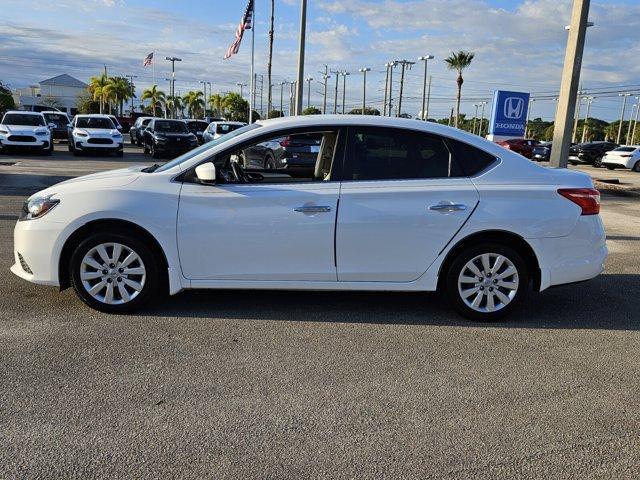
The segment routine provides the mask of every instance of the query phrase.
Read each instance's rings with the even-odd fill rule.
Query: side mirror
[[[67,126],[67,128],[72,128],[72,124],[70,123],[68,123]]]
[[[52,129],[56,128],[57,125],[54,123],[49,123],[48,126],[51,130]]]
[[[207,162],[196,166],[195,171],[196,176],[202,183],[215,183],[216,179],[216,170],[215,166],[213,162]]]
[[[122,129],[122,126],[118,125],[117,127],[116,125],[116,129],[119,131],[123,130]]]

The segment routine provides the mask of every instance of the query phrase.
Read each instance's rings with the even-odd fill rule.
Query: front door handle
[[[429,206],[429,210],[438,211],[443,213],[457,211],[463,211],[467,209],[467,206],[463,204],[459,204],[447,203],[443,202],[438,204]]]
[[[330,212],[332,207],[328,206],[305,205],[304,205],[299,207],[294,208],[295,213],[296,212],[305,213],[317,213]]]

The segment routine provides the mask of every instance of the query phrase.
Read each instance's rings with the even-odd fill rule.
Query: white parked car
[[[205,143],[219,138],[247,124],[241,122],[227,121],[215,121],[210,123],[203,133],[203,140]]]
[[[108,115],[98,114],[81,114],[75,116],[70,126],[69,133],[69,150],[75,155],[79,155],[83,152],[91,151],[95,152],[97,151],[113,153],[119,156],[123,156],[123,137],[120,131],[116,127],[111,119]]]
[[[43,114],[39,112],[21,111],[7,111],[4,115],[0,124],[0,153],[5,152],[8,148],[40,150],[44,155],[51,155],[53,151],[52,129],[55,128],[55,124],[48,125]]]
[[[273,119],[243,127],[160,166],[127,168],[71,179],[29,197],[14,231],[15,264],[11,271],[33,283],[73,288],[84,302],[95,309],[114,313],[135,308],[165,289],[171,294],[194,288],[322,290],[442,291],[462,314],[475,319],[493,319],[511,311],[531,285],[539,292],[552,286],[590,279],[602,272],[607,253],[605,234],[599,214],[599,194],[588,175],[564,169],[544,168],[477,136],[430,122],[381,117],[328,115]],[[273,138],[322,135],[315,166],[294,170],[243,169],[237,160],[240,152]]]
[[[602,159],[602,165],[611,170],[618,168],[625,168],[630,169],[636,172],[640,172],[640,146],[621,146],[611,151],[607,152]]]

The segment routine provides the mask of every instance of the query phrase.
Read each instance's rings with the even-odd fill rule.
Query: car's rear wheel
[[[129,311],[139,307],[149,300],[157,291],[161,284],[159,262],[149,247],[145,243],[126,233],[115,232],[111,233],[94,233],[81,242],[73,253],[70,264],[70,273],[71,283],[76,293],[84,303],[97,310],[112,313]]]
[[[464,316],[471,319],[483,321],[490,321],[498,319],[510,313],[513,309],[525,296],[529,283],[529,275],[526,264],[521,255],[513,249],[498,243],[486,243],[465,249],[454,259],[447,273],[446,282],[447,296],[454,307]]]
[[[595,158],[594,161],[593,166],[597,168],[603,167],[602,166],[602,158]]]
[[[615,166],[611,165],[606,165],[606,168],[609,170],[615,170]]]
[[[276,168],[274,156],[270,153],[267,153],[264,160],[264,169],[269,170],[275,169]]]
[[[640,173],[640,161],[637,161],[633,167],[632,171],[633,170],[635,172]]]
[[[152,157],[152,158],[156,159],[159,158],[159,154],[157,150],[156,149],[155,144],[152,142],[149,147],[149,152]]]

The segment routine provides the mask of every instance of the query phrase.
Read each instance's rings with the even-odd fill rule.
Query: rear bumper
[[[618,159],[610,158],[603,159],[602,166],[609,166],[620,167],[629,169],[633,168],[636,160],[632,158],[624,159],[620,158]]]
[[[541,273],[541,291],[551,286],[566,284],[587,280],[595,277],[604,271],[604,263],[608,255],[605,230],[599,215],[580,216],[571,235],[562,237],[535,239],[528,239],[538,257]]]

